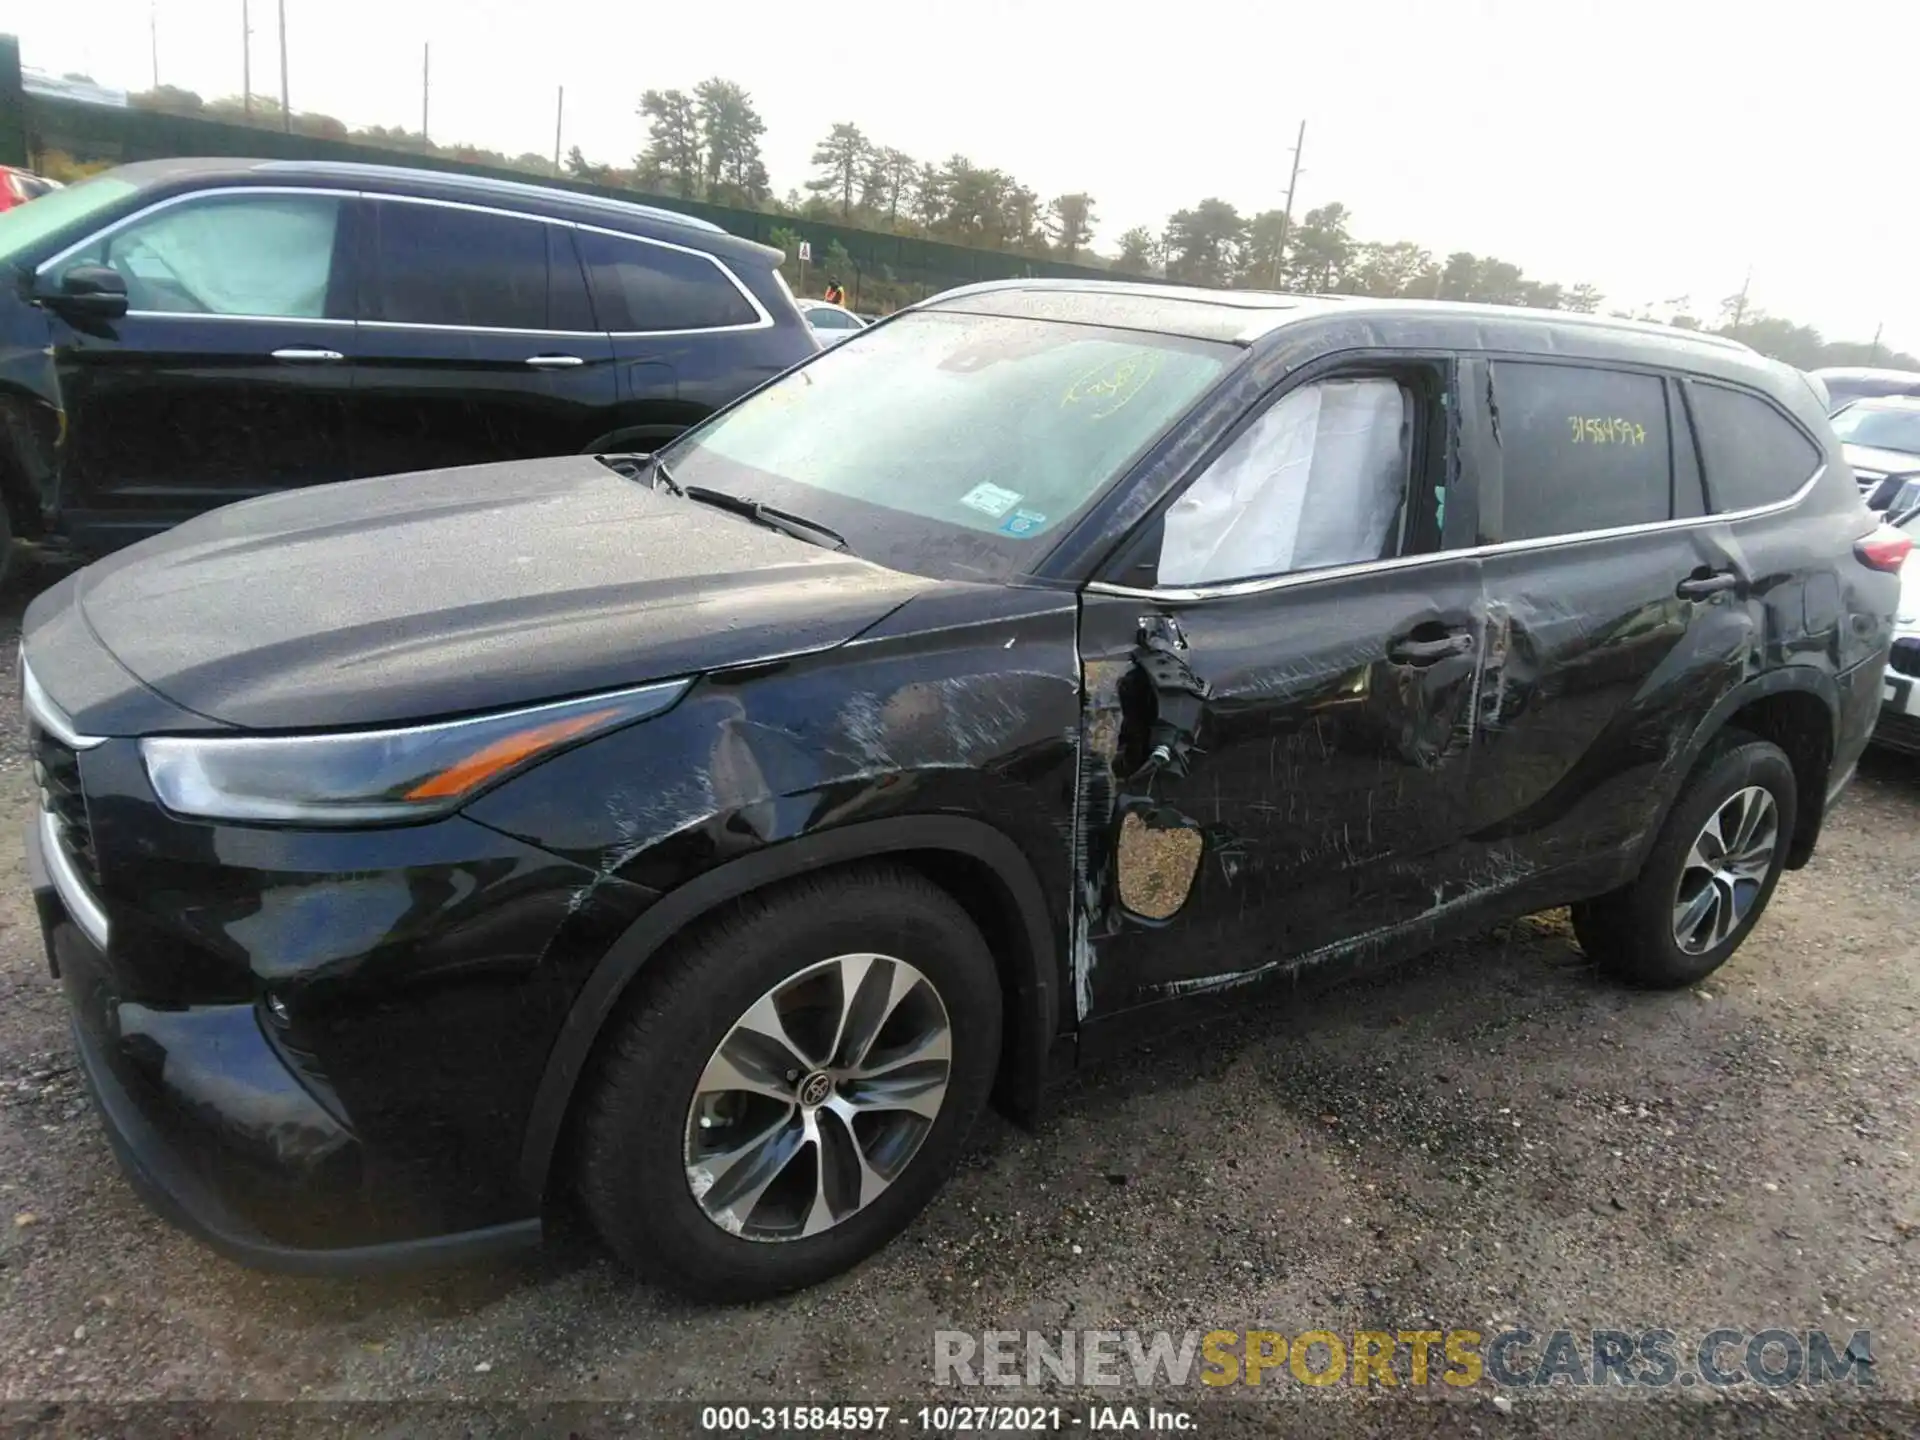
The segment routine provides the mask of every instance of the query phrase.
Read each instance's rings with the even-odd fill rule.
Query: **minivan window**
[[[1199,398],[1242,353],[1225,344],[1051,321],[930,310],[901,316],[864,334],[858,344],[834,346],[693,431],[663,454],[670,476],[682,486],[703,485],[760,500],[830,526],[846,537],[854,554],[915,573],[971,578],[1005,578],[1038,560],[1046,545]]]
[[[605,329],[616,332],[664,332],[712,329],[755,324],[760,318],[748,300],[708,255],[582,228],[577,237],[591,283],[596,310]]]
[[[1672,519],[1672,468],[1665,382],[1656,375],[1564,365],[1493,361],[1491,422],[1496,429],[1500,460],[1499,493],[1480,495],[1481,542],[1492,543],[1570,535]]]
[[[1798,491],[1824,463],[1820,451],[1806,435],[1764,399],[1708,382],[1689,381],[1686,392],[1700,446],[1708,496],[1714,513],[1739,511],[1785,500]]]
[[[375,264],[368,319],[399,323],[493,329],[540,330],[548,328],[547,225],[537,221],[442,205],[383,200],[375,204]]]
[[[1250,425],[1166,511],[1157,575],[1161,585],[1184,586],[1218,583],[1383,558],[1395,543],[1410,471],[1412,399],[1396,380],[1378,377],[1329,380],[1290,391]]]
[[[96,238],[65,262],[110,266],[126,280],[130,310],[197,315],[317,319],[326,317],[340,207],[336,196],[280,193],[211,193],[165,207]]]
[[[42,196],[34,204],[17,206],[0,212],[0,262],[11,261],[49,236],[71,225],[83,223],[87,218],[112,206],[139,189],[134,183],[110,176],[96,176]]]

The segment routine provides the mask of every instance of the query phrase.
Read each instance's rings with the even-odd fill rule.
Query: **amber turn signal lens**
[[[404,797],[410,801],[453,798],[469,791],[495,775],[539,753],[591,729],[619,712],[611,708],[555,721],[500,738],[412,788]]]

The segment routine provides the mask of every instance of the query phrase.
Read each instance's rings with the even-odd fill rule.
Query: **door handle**
[[[585,362],[581,357],[567,354],[541,354],[527,357],[525,362],[529,367],[547,369],[572,368],[582,366]]]
[[[1729,571],[1722,571],[1704,575],[1695,575],[1681,581],[1676,587],[1677,597],[1690,600],[1704,600],[1714,595],[1736,589],[1740,583],[1738,575]]]
[[[346,357],[340,352],[326,349],[284,348],[271,352],[271,357],[279,361],[293,363],[332,363],[341,361]]]
[[[1387,658],[1394,663],[1418,666],[1429,665],[1451,657],[1468,654],[1473,650],[1475,642],[1471,634],[1462,632],[1426,640],[1402,639],[1389,644]]]

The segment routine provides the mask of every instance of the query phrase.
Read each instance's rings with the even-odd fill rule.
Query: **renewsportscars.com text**
[[[1170,1332],[1125,1330],[934,1332],[934,1383],[944,1386],[1036,1386],[1048,1382],[1077,1386],[1252,1386],[1275,1385],[1382,1387],[1621,1387],[1632,1388],[1849,1385],[1868,1389],[1875,1384],[1870,1331],[1834,1335],[1822,1330],[1716,1328],[1689,1339],[1668,1328],[1571,1330],[1512,1327],[1493,1332],[1464,1328],[1337,1332],[1313,1329],[1292,1334],[1263,1329]]]

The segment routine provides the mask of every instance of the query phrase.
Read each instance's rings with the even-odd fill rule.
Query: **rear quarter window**
[[[1495,361],[1490,365],[1501,477],[1496,504],[1481,503],[1481,543],[1496,543],[1577,534],[1672,519],[1673,472],[1665,381],[1657,375],[1566,365]]]
[[[751,303],[714,259],[702,253],[584,229],[576,236],[591,285],[595,307],[604,329],[615,332],[669,332],[727,328],[754,325],[760,317]]]
[[[1754,395],[1709,382],[1687,381],[1687,398],[1698,440],[1709,502],[1714,513],[1739,511],[1786,500],[1798,491],[1825,462],[1822,453],[1805,434],[1770,403]]]

